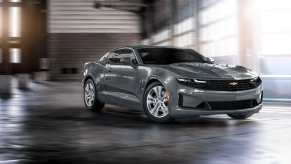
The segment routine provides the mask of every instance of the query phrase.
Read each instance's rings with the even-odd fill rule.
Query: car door
[[[138,87],[139,83],[136,78],[137,68],[135,68],[128,64],[124,64],[120,62],[121,58],[124,57],[131,57],[132,61],[137,61],[133,51],[130,49],[121,49],[115,51],[108,56],[108,61],[106,65],[106,72],[104,73],[105,77],[104,79],[105,79],[104,83],[106,95],[107,100],[115,104],[117,103],[121,105],[124,104],[132,106],[139,106],[140,102],[136,95],[136,88]]]

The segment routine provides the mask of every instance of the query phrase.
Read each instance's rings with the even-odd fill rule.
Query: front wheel
[[[248,114],[227,114],[228,116],[234,119],[245,119],[250,117],[255,113],[250,113]]]
[[[167,95],[167,91],[166,90],[162,84],[158,82],[154,82],[148,86],[145,92],[143,100],[144,103],[143,104],[144,109],[147,116],[151,121],[159,123],[168,123],[174,120],[174,119],[170,117],[169,112]]]
[[[102,110],[105,104],[100,102],[98,99],[97,94],[96,88],[93,81],[90,79],[89,79],[85,82],[84,89],[84,102],[87,109],[91,111],[97,112]]]

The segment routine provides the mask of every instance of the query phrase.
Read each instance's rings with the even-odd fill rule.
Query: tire
[[[161,83],[157,82],[155,82],[151,84],[146,88],[143,98],[143,106],[145,113],[149,119],[153,122],[160,123],[169,123],[173,121],[175,119],[170,117],[170,112],[168,108],[168,101],[166,91],[164,87]],[[162,94],[158,95],[160,92]],[[157,93],[155,92],[158,92],[158,94]]]
[[[245,119],[250,117],[255,113],[250,113],[248,114],[227,114],[228,116],[234,119]]]
[[[90,79],[88,79],[85,83],[84,87],[83,92],[84,103],[87,109],[91,111],[97,112],[102,110],[105,104],[100,102],[98,99],[97,94],[96,88],[94,82]]]

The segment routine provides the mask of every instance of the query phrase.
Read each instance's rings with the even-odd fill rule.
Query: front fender
[[[177,97],[177,84],[176,77],[180,77],[178,75],[172,72],[162,68],[157,68],[159,69],[154,69],[148,77],[145,83],[143,89],[144,87],[143,94],[145,94],[146,87],[152,80],[156,80],[160,82],[165,88],[168,91],[170,99],[171,102],[171,98],[176,99]]]

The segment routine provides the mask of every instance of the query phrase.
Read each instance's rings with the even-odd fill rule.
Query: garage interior
[[[289,44],[291,40],[291,0],[286,0],[0,0],[0,163],[141,163],[268,163],[289,163],[291,159],[290,135],[291,113],[291,49]],[[170,124],[157,124],[150,122],[143,113],[107,104],[101,113],[93,113],[86,110],[82,97],[83,89],[81,85],[82,69],[86,62],[98,60],[111,49],[127,45],[144,45],[189,47],[208,57],[214,58],[216,64],[242,65],[259,73],[264,85],[264,106],[261,112],[246,120],[233,120],[224,115],[203,116],[193,119],[179,119]]]

